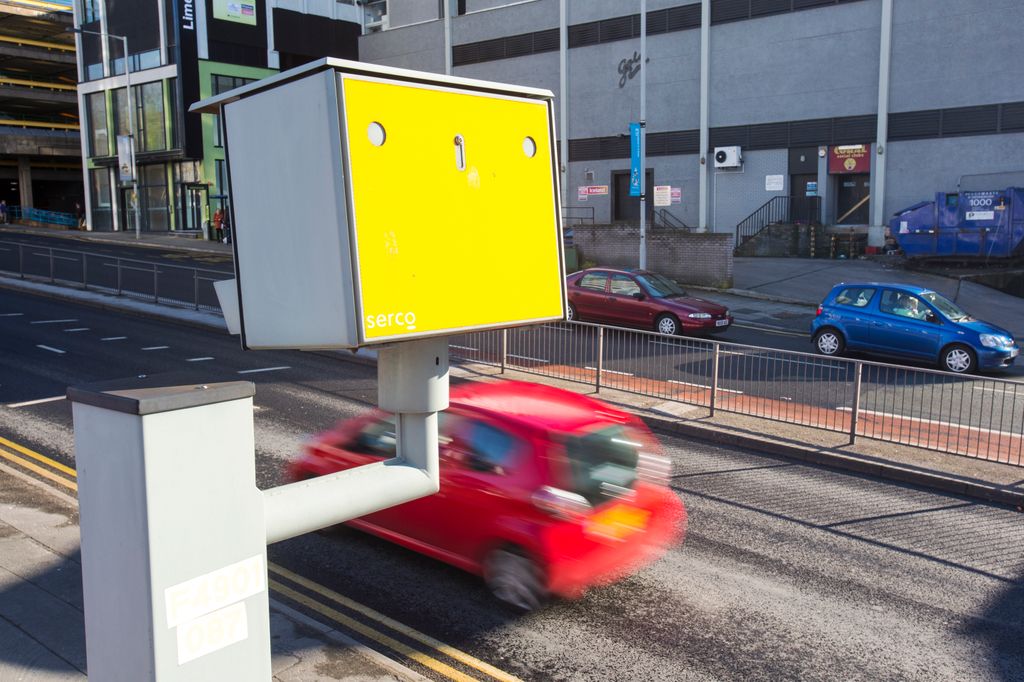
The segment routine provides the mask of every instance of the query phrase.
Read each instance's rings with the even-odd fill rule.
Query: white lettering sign
[[[266,587],[266,571],[263,561],[263,554],[236,563],[168,588],[164,591],[168,627],[172,628],[180,624],[194,619],[264,591]]]
[[[765,190],[770,192],[779,191],[783,191],[784,187],[784,175],[765,175]]]
[[[994,220],[995,216],[995,211],[968,211],[966,214],[966,220]]]
[[[194,30],[194,0],[183,0],[182,11],[182,28],[186,30]]]
[[[248,635],[246,606],[244,602],[240,602],[193,620],[181,624],[177,629],[178,664],[180,665],[246,639]]]
[[[671,205],[671,186],[654,186],[654,206],[658,207],[669,206]]]

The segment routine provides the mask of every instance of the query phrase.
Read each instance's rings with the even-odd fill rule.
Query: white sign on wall
[[[671,186],[654,186],[654,206],[658,207],[671,206]]]
[[[784,191],[784,175],[765,175],[765,190],[771,192],[780,191]]]

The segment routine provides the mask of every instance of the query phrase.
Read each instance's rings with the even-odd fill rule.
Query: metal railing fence
[[[12,221],[15,220],[25,220],[55,225],[59,225],[69,227],[78,227],[78,217],[72,213],[46,210],[28,207],[23,208],[19,205],[13,205],[8,207],[8,219]]]
[[[593,385],[597,391],[608,388],[720,412],[757,417],[778,422],[847,434],[851,444],[861,437],[1016,465],[1024,467],[1024,383],[993,377],[965,376],[940,371],[735,344],[711,339],[683,337],[579,322],[560,322],[452,336],[450,347],[453,361],[483,364],[556,379]],[[165,264],[0,240],[0,273],[169,305],[220,312],[213,282],[234,278],[231,272]]]
[[[234,278],[233,272],[173,265],[10,241],[0,241],[0,272],[11,273],[22,279],[68,285],[129,298],[193,309],[221,312],[213,285],[216,281]]]
[[[712,415],[720,411],[846,434],[851,444],[861,437],[1016,465],[1024,467],[1024,384],[1000,378],[957,375],[940,371],[749,346],[708,339],[666,336],[656,333],[570,321],[468,334],[453,338],[450,346],[453,360],[495,366],[551,378],[593,385],[597,391],[608,388],[704,408]]]

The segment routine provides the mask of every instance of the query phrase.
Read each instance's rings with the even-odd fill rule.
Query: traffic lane
[[[111,257],[154,262],[166,265],[175,265],[223,271],[233,274],[233,256],[229,253],[207,253],[149,246],[136,246],[97,241],[89,241],[41,235],[0,232],[0,246],[5,246],[4,242],[14,242],[30,247],[47,247],[66,251],[83,252]]]
[[[1018,679],[1024,670],[1019,613],[1024,604],[1024,530],[1018,513],[953,497],[819,469],[729,448],[708,446],[677,438],[661,438],[674,463],[674,485],[689,507],[689,538],[660,561],[621,583],[593,590],[581,600],[556,602],[538,612],[520,617],[501,608],[487,594],[478,578],[350,529],[311,534],[270,547],[272,560],[440,639],[447,641],[524,679],[802,679],[806,680],[869,679],[989,680]]]
[[[50,453],[63,464],[73,464],[73,440],[71,406],[63,397],[68,386],[147,374],[186,372],[196,380],[207,382],[248,380],[256,383],[255,414],[260,485],[271,486],[281,481],[279,463],[293,457],[307,435],[332,426],[338,419],[355,415],[376,402],[376,368],[344,361],[340,355],[315,353],[241,350],[237,337],[0,289],[0,430],[39,452]]]

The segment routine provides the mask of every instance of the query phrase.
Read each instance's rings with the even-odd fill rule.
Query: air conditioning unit
[[[741,148],[738,146],[729,146],[725,147],[716,147],[714,151],[714,168],[737,168],[742,166],[742,159]]]

